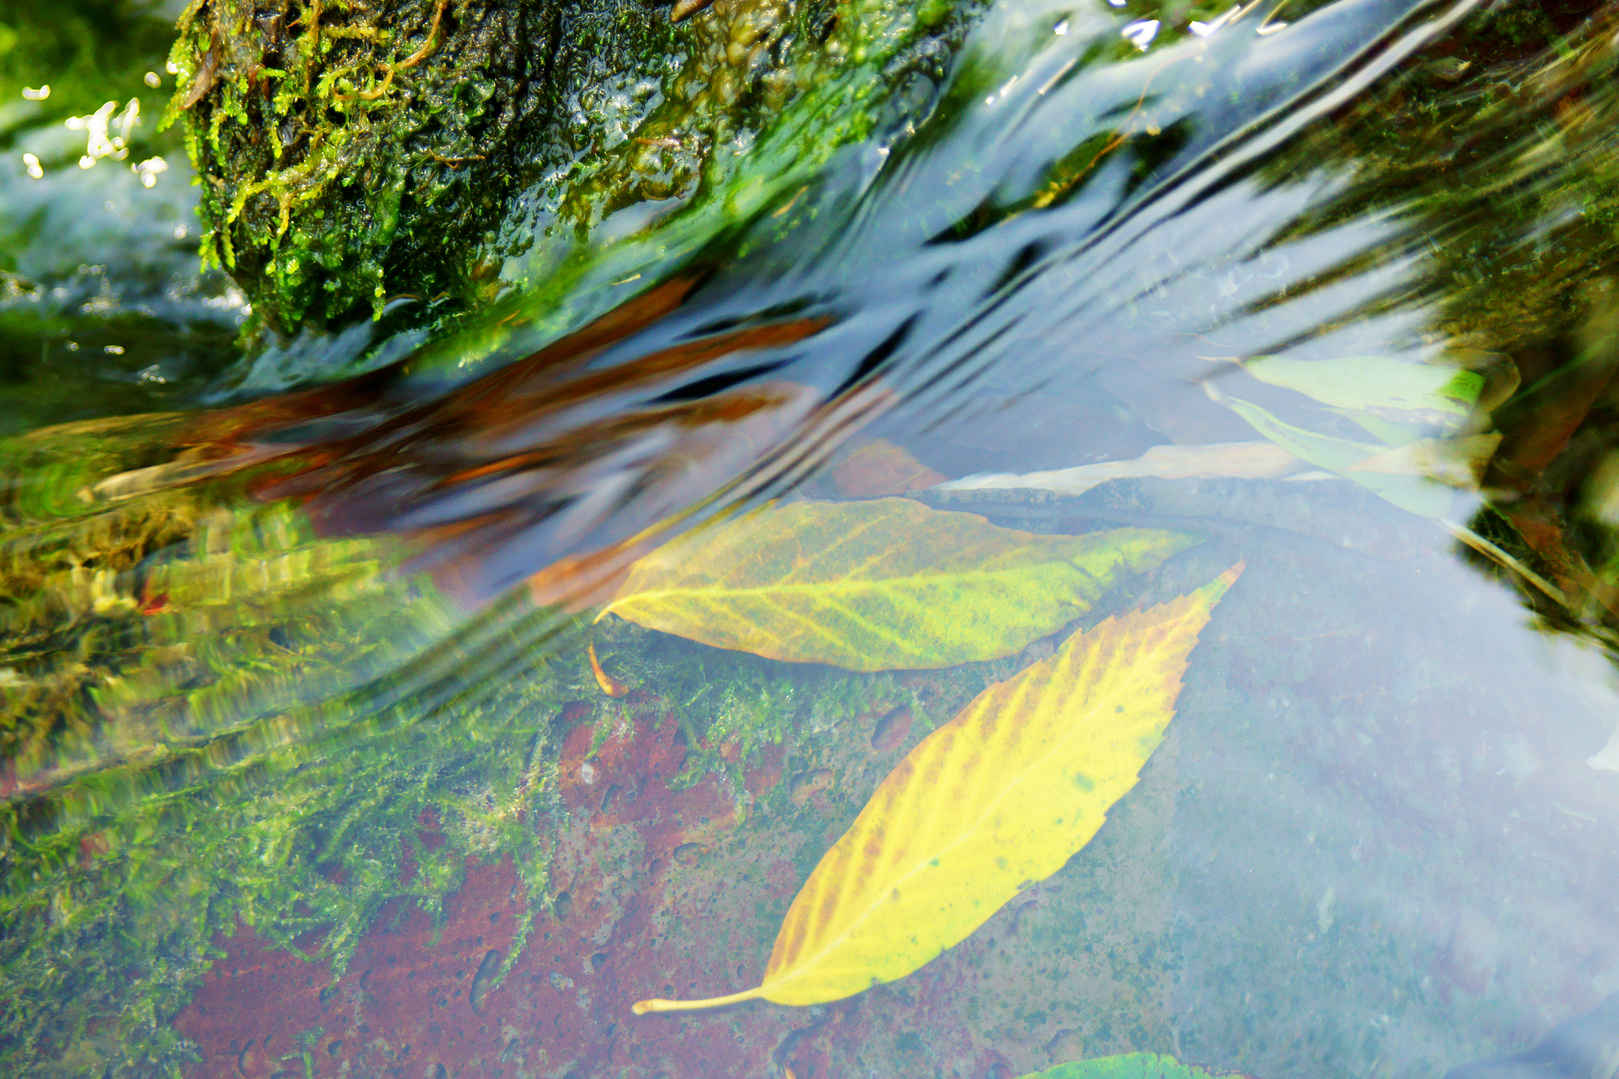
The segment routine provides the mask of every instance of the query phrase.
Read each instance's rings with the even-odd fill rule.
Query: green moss
[[[0,736],[5,744],[0,821],[0,957],[0,1070],[8,1074],[146,1074],[175,1068],[186,1050],[167,1024],[215,958],[215,939],[248,925],[263,938],[340,971],[385,902],[402,898],[438,917],[471,858],[509,858],[532,898],[545,896],[547,847],[535,815],[554,801],[554,724],[565,702],[590,695],[588,670],[570,650],[531,657],[501,680],[462,679],[490,660],[453,633],[461,618],[426,581],[395,572],[402,554],[388,541],[320,539],[290,504],[245,511],[239,482],[114,498],[101,480],[115,465],[146,466],[151,422],[90,425],[0,444],[8,474],[41,478],[9,487],[0,506],[0,595]],[[485,627],[501,643],[557,633],[555,617],[516,604],[487,613]],[[423,843],[424,820],[444,841]]]
[[[518,596],[468,623],[426,580],[397,572],[405,553],[393,539],[323,539],[293,504],[254,505],[243,490],[253,477],[164,489],[162,447],[178,433],[151,417],[71,427],[0,443],[9,474],[39,478],[12,486],[0,502],[0,565],[11,600],[0,606],[5,802],[0,815],[0,989],[0,1071],[37,1074],[142,1074],[179,1067],[188,1050],[168,1025],[217,956],[216,941],[247,925],[261,938],[340,973],[386,903],[402,899],[437,918],[463,881],[468,858],[510,858],[531,902],[545,902],[563,711],[579,721],[578,701],[592,702],[615,728],[623,714],[593,686],[575,624]],[[793,794],[804,775],[827,771],[852,779],[827,792],[844,815],[893,760],[870,754],[870,727],[897,705],[914,710],[913,738],[940,723],[1002,668],[987,664],[913,683],[901,677],[777,665],[610,622],[596,629],[605,662],[633,685],[666,702],[686,734],[689,783],[717,774],[746,814],[768,808],[772,827],[797,822],[806,837],[822,836],[824,805]],[[784,781],[749,793],[748,776],[767,750],[781,753]],[[533,920],[524,916],[501,973],[519,957]]]
[[[180,81],[167,118],[185,117],[189,151],[201,176],[203,216],[209,227],[203,252],[246,285],[259,311],[276,327],[339,319],[358,309],[378,311],[398,280],[422,294],[465,293],[467,269],[456,254],[474,243],[507,192],[512,157],[545,108],[545,94],[523,91],[541,78],[554,43],[556,10],[549,4],[509,4],[470,0],[397,0],[379,5],[345,0],[195,0],[182,17],[171,59]]]

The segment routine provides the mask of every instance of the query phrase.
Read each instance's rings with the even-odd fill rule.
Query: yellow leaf
[[[997,527],[978,515],[934,510],[913,500],[894,498],[850,503],[798,502],[774,506],[682,536],[636,562],[616,598],[601,612],[707,644],[787,661],[821,662],[859,671],[932,668],[1008,656],[1083,614],[1120,574],[1149,569],[1194,541],[1188,536],[1163,531],[1122,529],[1077,536],[1044,535]]]
[[[1052,874],[1097,833],[1110,807],[1136,783],[1140,769],[1159,743],[1173,713],[1187,659],[1213,607],[1242,570],[1240,563],[1202,589],[1159,606],[1107,619],[1093,629],[1075,634],[1055,655],[980,693],[960,714],[926,738],[886,778],[849,829],[819,862],[788,911],[759,987],[726,996],[694,1001],[647,1000],[633,1006],[636,1014],[710,1007],[758,998],[794,1006],[834,1001],[907,975],[971,934],[1021,889]]]

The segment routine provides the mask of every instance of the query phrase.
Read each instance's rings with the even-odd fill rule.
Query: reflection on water
[[[241,302],[180,245],[183,155],[134,126],[123,136],[139,170],[106,156],[81,170],[56,128],[162,70],[163,19],[136,20],[90,51],[49,57],[66,75],[42,98],[43,67],[6,66],[0,149],[19,179],[0,194],[10,258],[0,263],[7,434],[0,446],[0,780],[6,826],[0,844],[0,1059],[16,1074],[1015,1075],[1126,1053],[1164,1053],[1210,1074],[1601,1077],[1619,1070],[1619,941],[1608,927],[1619,799],[1613,361],[1619,354],[1613,13],[1598,6],[1348,1],[1275,7],[1046,1],[990,4],[933,80],[905,66],[882,123],[779,172],[775,149],[636,229],[613,217],[565,265],[536,254],[489,307],[420,326],[404,304],[379,323],[231,350]],[[695,1014],[631,1014],[636,1001],[711,997],[753,986],[767,999]],[[78,213],[102,222],[93,249],[55,239]],[[1057,1074],[1144,1075],[1142,1057]]]

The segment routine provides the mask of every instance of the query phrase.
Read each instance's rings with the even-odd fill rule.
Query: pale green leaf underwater
[[[1361,467],[1389,450],[1387,445],[1358,442],[1318,433],[1280,420],[1265,409],[1237,397],[1215,397],[1250,424],[1257,433],[1299,458],[1364,487],[1402,509],[1422,517],[1441,518],[1450,510],[1454,492],[1424,475],[1378,472]]]
[[[1448,365],[1428,363],[1396,355],[1370,355],[1309,361],[1278,355],[1256,356],[1240,364],[1245,372],[1264,383],[1298,392],[1334,409],[1358,423],[1381,440],[1386,436],[1366,420],[1378,419],[1407,429],[1451,428],[1467,418],[1486,382],[1482,374]]]
[[[1182,1064],[1170,1056],[1151,1053],[1132,1053],[1065,1063],[1037,1073],[1029,1073],[1020,1079],[1222,1079],[1222,1075]]]
[[[1444,518],[1454,499],[1450,483],[1465,476],[1493,451],[1494,439],[1479,436],[1465,437],[1465,428],[1486,389],[1486,377],[1479,372],[1400,357],[1367,355],[1330,361],[1305,361],[1282,356],[1258,356],[1237,364],[1256,380],[1309,397],[1370,434],[1370,441],[1343,438],[1287,422],[1263,407],[1209,381],[1203,385],[1209,397],[1236,413],[1264,438],[1301,459],[1358,484],[1408,512],[1430,518]]]

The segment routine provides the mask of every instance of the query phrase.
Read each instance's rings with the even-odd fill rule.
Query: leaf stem
[[[760,997],[763,986],[727,995],[690,1001],[679,1001],[658,999],[642,1000],[632,1005],[632,1012],[637,1015],[660,1012],[699,1010],[726,1006]]]

